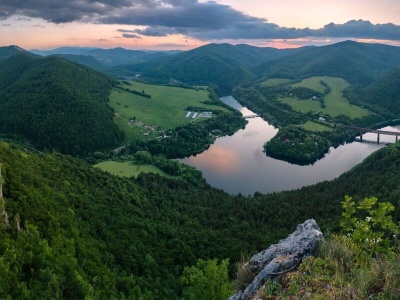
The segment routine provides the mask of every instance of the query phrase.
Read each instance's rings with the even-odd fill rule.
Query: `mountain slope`
[[[397,116],[400,116],[400,66],[396,66],[398,67],[393,68],[384,74],[372,84],[367,87],[363,90],[358,98],[363,102],[368,103],[374,104],[385,108]]]
[[[105,66],[98,60],[95,57],[86,55],[82,55],[64,54],[56,54],[55,56],[83,65],[84,65],[97,70],[101,70],[105,68]]]
[[[140,64],[136,64],[123,66],[119,66],[120,69],[124,69],[133,73],[140,72],[145,77],[156,78],[168,81],[171,79],[180,81],[191,84],[203,84],[207,85],[213,83],[218,85],[223,89],[229,90],[234,86],[246,82],[255,78],[255,75],[249,71],[249,68],[268,59],[285,56],[290,53],[302,51],[298,49],[279,50],[272,48],[261,48],[245,45],[215,44],[210,44],[188,51],[183,52],[166,58],[162,58]]]
[[[306,49],[299,53],[293,54],[282,59],[271,60],[254,68],[253,71],[260,76],[267,76],[271,78],[276,78],[280,77],[293,79],[304,78],[312,76],[329,76],[342,77],[352,84],[359,84],[365,86],[372,83],[380,73],[400,63],[400,48],[386,45],[374,44],[367,44],[348,41],[326,46]]]
[[[113,147],[122,140],[122,135],[113,121],[113,113],[106,103],[111,89],[111,80],[107,77],[86,67],[72,63],[57,57],[37,58],[25,53],[9,57],[0,63],[0,77],[5,79],[0,82],[0,128],[3,133],[20,134],[33,141],[38,147],[56,149],[65,153],[80,154]]]

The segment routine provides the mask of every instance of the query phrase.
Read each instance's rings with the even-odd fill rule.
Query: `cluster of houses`
[[[207,118],[211,118],[212,116],[212,112],[208,111],[205,111],[201,113],[193,112],[193,116],[191,111],[190,113],[190,111],[186,113],[185,117],[186,119],[191,117],[192,119],[196,119],[198,117]]]

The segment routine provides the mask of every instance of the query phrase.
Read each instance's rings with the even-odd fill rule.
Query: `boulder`
[[[228,299],[230,300],[244,300],[255,299],[258,290],[263,286],[267,279],[275,277],[287,272],[297,267],[305,256],[307,256],[315,254],[318,248],[320,242],[323,238],[323,234],[314,219],[310,219],[298,225],[296,231],[289,235],[286,239],[282,240],[257,254],[253,256],[247,264],[256,275],[252,283],[247,286],[244,291],[240,291],[233,296]]]

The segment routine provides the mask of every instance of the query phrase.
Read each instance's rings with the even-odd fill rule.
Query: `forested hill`
[[[112,85],[112,80],[106,76],[91,69],[56,57],[39,58],[31,54],[21,52],[0,61],[0,123],[0,133],[24,135],[38,147],[52,149],[71,154],[83,154],[97,150],[103,150],[117,145],[123,138],[122,134],[113,121],[113,111],[106,105]]]
[[[391,112],[398,118],[400,115],[400,65],[391,69],[385,73],[378,79],[372,84],[366,88],[360,93],[359,100],[363,102],[374,104],[378,106],[383,107],[387,109]]]
[[[5,143],[0,143],[0,161],[2,165],[4,202],[0,198],[0,269],[0,295],[14,299],[94,298],[179,299],[183,286],[179,278],[185,266],[196,264],[197,259],[229,258],[232,265],[239,260],[242,253],[256,253],[293,231],[297,224],[309,218],[315,218],[323,231],[337,232],[341,209],[341,202],[346,194],[357,200],[367,196],[376,196],[382,201],[390,201],[397,207],[394,216],[396,223],[400,218],[400,185],[400,145],[396,144],[379,150],[354,169],[331,182],[325,182],[295,191],[262,195],[257,193],[254,197],[231,196],[200,181],[195,184],[190,184],[182,180],[166,179],[157,175],[143,174],[136,179],[125,179],[109,175],[74,158],[57,154],[34,154],[25,152]]]
[[[0,60],[3,59],[7,58],[13,55],[23,53],[30,53],[25,50],[15,45],[11,45],[11,46],[0,47]]]
[[[298,53],[292,54],[283,58],[268,61],[254,68],[253,72],[260,76],[267,76],[271,78],[284,78],[293,79],[304,78],[312,76],[327,76],[340,77],[345,79],[352,84],[357,84],[365,86],[372,83],[378,76],[381,73],[400,63],[400,48],[386,45],[366,43],[361,43],[350,41],[347,41],[330,45],[305,49]]]
[[[140,64],[136,64],[120,66],[115,72],[123,70],[130,73],[141,72],[142,76],[167,81],[171,79],[193,84],[217,84],[223,89],[230,91],[232,87],[257,77],[248,69],[266,60],[284,56],[293,53],[301,51],[300,49],[293,49],[281,50],[273,48],[262,48],[245,45],[215,44],[209,44],[189,51],[182,52],[172,56],[158,59]]]

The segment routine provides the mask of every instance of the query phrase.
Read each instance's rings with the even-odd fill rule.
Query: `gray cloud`
[[[395,40],[400,40],[400,26],[395,25],[391,23],[385,24],[381,24],[373,25],[370,21],[357,20],[352,20],[344,24],[337,24],[331,23],[325,26],[321,29],[315,31],[315,36],[347,37],[366,38],[382,39]]]
[[[136,31],[134,30],[121,29],[117,29],[117,32],[128,33],[133,33]]]
[[[141,37],[135,34],[128,33],[124,33],[121,35],[125,38],[134,38],[138,39],[137,38],[141,39]]]
[[[145,26],[145,29],[135,29],[129,30],[121,29],[117,32],[135,35],[162,37],[174,34],[180,34],[202,40],[235,39],[291,39],[309,37],[338,37],[400,40],[400,26],[393,24],[379,24],[375,25],[367,21],[353,20],[343,24],[329,24],[320,29],[315,30],[307,28],[299,29],[282,27],[272,23],[268,23],[265,19],[249,16],[226,5],[219,4],[215,2],[199,2],[199,0],[86,0],[76,1],[54,0],[1,0],[0,7],[0,18],[5,19],[14,15],[39,18],[55,23],[65,23],[74,21],[89,22],[103,24],[116,24],[138,26]]]

